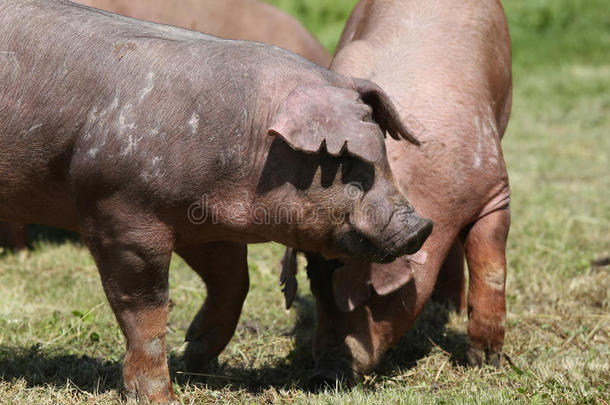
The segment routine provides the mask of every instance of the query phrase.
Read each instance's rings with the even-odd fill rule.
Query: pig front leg
[[[470,229],[465,238],[465,249],[467,262],[469,270],[468,313],[469,320],[468,333],[470,346],[467,355],[468,362],[472,365],[482,365],[484,362],[498,367],[505,334],[506,304],[505,299],[506,261],[505,249],[510,223],[510,213],[508,208],[495,211],[477,220]]]
[[[247,246],[243,244],[223,242],[184,247],[177,250],[178,254],[198,273],[207,286],[207,296],[203,305],[192,322],[187,332],[185,339],[188,345],[184,355],[187,369],[193,372],[203,371],[209,361],[215,357],[225,348],[235,331],[249,287],[249,279],[247,261]]]
[[[465,281],[464,258],[464,252],[461,241],[456,240],[452,246],[439,272],[432,297],[433,300],[459,313],[466,307]]]
[[[165,337],[168,308],[168,272],[172,249],[172,233],[153,218],[143,216],[136,210],[130,210],[120,204],[110,204],[117,208],[116,213],[103,208],[104,203],[99,203],[102,208],[98,211],[85,217],[82,227],[83,238],[89,247],[97,263],[104,290],[126,340],[127,348],[123,370],[124,384],[129,396],[134,396],[147,402],[166,403],[176,399],[172,387],[167,363]]]

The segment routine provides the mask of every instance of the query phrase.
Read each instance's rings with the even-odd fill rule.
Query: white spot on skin
[[[95,158],[98,152],[99,152],[99,148],[97,147],[93,147],[95,148],[91,148],[88,152],[89,157],[94,158]]]
[[[501,268],[497,268],[489,271],[484,275],[485,282],[488,286],[494,290],[503,291],[505,287],[505,269]]]
[[[481,168],[484,156],[487,157],[487,162],[492,166],[498,165],[498,158],[500,154],[499,149],[499,138],[497,132],[496,124],[493,118],[491,107],[488,106],[486,112],[474,118],[474,123],[475,135],[477,139],[477,145],[473,155],[473,168]]]
[[[143,171],[141,175],[143,179],[147,182],[149,182],[155,179],[163,177],[165,173],[162,169],[163,167],[162,163],[163,161],[162,157],[158,156],[154,156],[150,161],[151,166],[147,170]]]
[[[147,346],[146,349],[147,354],[152,357],[156,357],[160,356],[164,354],[164,347],[162,339],[158,338],[157,338],[150,341]]]
[[[146,87],[144,87],[140,93],[139,97],[140,101],[143,101],[145,97],[147,97],[150,92],[154,89],[154,74],[153,72],[149,72],[146,78]]]
[[[483,134],[481,122],[480,117],[476,116],[474,119],[475,130],[477,139],[477,146],[474,155],[473,168],[480,168],[482,161],[481,157],[482,153],[482,142],[483,142],[482,138]]]
[[[30,134],[31,134],[43,126],[43,124],[41,123],[35,123],[35,124],[31,126],[29,130],[27,131],[29,135]]]
[[[426,262],[428,254],[425,250],[421,250],[416,253],[412,255],[408,255],[408,260],[417,264],[422,265]]]
[[[199,116],[195,111],[188,122],[189,127],[191,128],[191,132],[192,134],[196,134],[198,132],[199,126],[200,117]]]

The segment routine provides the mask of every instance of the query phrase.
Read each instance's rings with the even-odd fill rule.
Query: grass
[[[465,403],[595,403],[610,403],[610,267],[594,266],[591,261],[610,257],[610,53],[610,7],[605,0],[592,0],[578,3],[568,0],[512,0],[506,2],[514,43],[515,100],[512,119],[503,146],[511,177],[513,222],[509,239],[508,306],[506,352],[508,359],[500,369],[463,367],[466,316],[449,314],[431,302],[419,321],[363,383],[351,389],[338,388],[312,394],[303,387],[312,368],[311,335],[315,323],[313,302],[302,271],[296,308],[286,313],[277,283],[277,265],[282,249],[276,243],[249,247],[252,284],[237,333],[205,378],[181,375],[184,332],[206,294],[198,278],[177,256],[172,264],[170,296],[174,304],[168,322],[168,344],[175,389],[184,403],[355,403]],[[6,254],[0,259],[0,403],[118,403],[124,342],[104,296],[93,261],[84,248],[73,242],[57,245],[41,242],[27,256]],[[353,1],[272,0],[299,17],[332,50]]]

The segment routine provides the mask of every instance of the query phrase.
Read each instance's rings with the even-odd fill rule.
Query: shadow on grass
[[[451,365],[466,365],[467,334],[446,329],[450,314],[455,311],[446,305],[430,300],[420,315],[415,324],[401,339],[399,343],[387,353],[374,371],[379,375],[386,375],[397,369],[409,369],[415,367],[418,361],[428,356],[435,346],[450,355]]]
[[[28,348],[0,346],[0,379],[9,382],[24,379],[29,387],[43,386],[58,387],[66,387],[68,382],[80,390],[93,393],[102,393],[108,390],[116,390],[122,386],[122,378],[121,363],[117,361],[109,361],[99,358],[94,358],[86,355],[58,354],[41,350],[39,345],[34,345]]]
[[[315,303],[312,298],[297,297],[293,305],[297,314],[295,325],[292,329],[284,332],[285,335],[294,337],[295,341],[294,349],[283,359],[275,361],[273,366],[266,366],[254,368],[235,367],[225,364],[212,363],[202,376],[183,374],[178,370],[185,370],[182,356],[170,355],[169,360],[170,368],[175,381],[181,385],[188,384],[201,385],[213,389],[222,389],[245,390],[252,394],[258,394],[272,387],[278,389],[284,388],[309,391],[309,379],[313,370],[314,364],[312,352],[312,339],[315,326]]]
[[[315,326],[315,301],[311,297],[296,299],[297,321],[293,329],[286,334],[295,337],[295,347],[285,359],[277,361],[274,365],[256,368],[240,368],[214,362],[202,376],[185,374],[184,360],[181,354],[171,353],[168,360],[174,382],[183,386],[189,384],[203,386],[213,389],[227,389],[258,394],[270,388],[316,391],[308,382],[315,364],[311,350],[313,333]],[[29,348],[0,346],[0,379],[6,381],[25,380],[29,386],[66,387],[67,382],[84,392],[103,393],[109,390],[122,390],[122,362],[118,360],[106,360],[85,355],[63,354],[42,350],[37,344]],[[449,312],[443,305],[430,302],[415,325],[385,357],[375,371],[379,375],[387,375],[398,368],[407,369],[416,365],[417,361],[427,356],[435,345],[452,354],[452,361],[462,364],[467,337],[462,334],[450,333],[445,330]]]

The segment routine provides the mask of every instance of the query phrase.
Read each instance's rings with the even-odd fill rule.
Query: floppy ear
[[[360,95],[364,102],[372,107],[373,111],[373,118],[380,126],[383,131],[387,131],[391,137],[397,140],[403,138],[419,146],[420,142],[405,125],[400,118],[399,114],[389,96],[377,85],[369,80],[353,78],[353,80],[356,90]]]
[[[387,295],[397,290],[406,284],[412,279],[413,271],[409,261],[405,260],[395,260],[394,262],[387,264],[373,264],[371,271],[371,284],[378,295]]]
[[[297,268],[297,250],[288,246],[281,261],[280,286],[284,286],[282,292],[284,293],[286,309],[290,309],[296,296],[298,282],[296,278]]]
[[[342,312],[349,312],[366,301],[370,298],[370,287],[372,286],[375,291],[378,295],[387,295],[397,290],[409,282],[412,278],[412,268],[407,260],[399,260],[386,264],[374,264],[361,260],[345,260],[346,265],[334,271],[332,281],[335,303]]]
[[[355,90],[323,85],[302,85],[294,89],[284,102],[274,119],[268,134],[280,136],[294,149],[310,153],[317,153],[324,145],[329,155],[338,156],[346,151],[370,163],[376,163],[385,157],[385,145],[380,127],[372,121],[372,112],[371,107],[361,101],[359,93]]]

